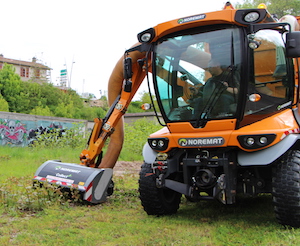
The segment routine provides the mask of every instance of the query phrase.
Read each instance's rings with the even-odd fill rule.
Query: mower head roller
[[[77,164],[69,163],[63,163],[59,161],[49,160],[44,163],[39,167],[34,176],[33,181],[41,183],[47,183],[59,186],[59,187],[73,189],[77,190],[83,194],[83,200],[90,202],[95,204],[105,202],[107,196],[112,194],[112,188],[113,183],[111,179],[112,178],[113,170],[110,168],[106,168],[100,169],[96,168],[92,168]]]

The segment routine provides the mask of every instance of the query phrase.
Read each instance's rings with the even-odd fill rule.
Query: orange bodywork
[[[228,147],[232,146],[250,152],[255,150],[244,149],[240,144],[237,139],[238,136],[247,135],[276,134],[275,140],[268,147],[276,144],[289,134],[299,132],[299,126],[294,119],[292,110],[286,110],[278,114],[274,115],[263,120],[235,130],[236,123],[235,119],[209,121],[204,128],[193,128],[189,122],[175,123],[168,124],[168,129],[166,127],[150,136],[150,138],[164,137],[170,139],[168,148],[162,152],[167,152],[174,148],[183,148],[178,143],[181,138],[211,138],[222,137],[224,140],[223,144],[217,145],[213,145],[210,147]],[[206,149],[209,146],[205,146]],[[260,149],[255,149],[256,151]]]
[[[126,55],[132,58],[133,69],[132,84],[132,90],[126,93],[122,88],[124,82],[123,69],[123,56],[118,62],[115,67],[109,80],[108,91],[108,97],[109,105],[112,105],[116,98],[120,95],[120,97],[107,121],[103,126],[101,120],[95,119],[95,127],[90,140],[88,149],[83,150],[80,156],[81,164],[84,165],[94,167],[96,158],[101,152],[107,137],[111,138],[107,151],[98,168],[113,168],[117,160],[122,147],[124,136],[123,121],[122,117],[128,106],[143,80],[146,74],[146,68],[151,61],[151,58],[146,58],[146,54],[138,51],[133,51]],[[280,141],[287,133],[297,130],[299,127],[294,118],[292,110],[286,110],[278,114],[274,115],[258,122],[248,125],[236,130],[236,120],[232,119],[209,121],[204,128],[193,128],[189,122],[173,123],[168,124],[168,128],[164,128],[160,131],[151,135],[152,136],[166,137],[170,140],[168,148],[163,152],[167,152],[173,148],[180,148],[178,142],[180,138],[211,137],[221,137],[225,140],[219,147],[235,146],[243,150],[237,139],[238,135],[276,133],[276,138],[271,145],[273,145]],[[234,17],[237,10],[233,9],[232,6],[225,6],[224,10],[192,16],[174,20],[160,24],[154,27],[155,31],[155,36],[153,42],[166,35],[175,32],[195,27],[219,24],[237,24]],[[262,62],[266,61],[266,57],[275,56],[275,48],[267,44],[263,44],[256,53],[256,58]],[[186,52],[189,62],[196,64],[200,62],[208,63],[210,56],[206,56],[205,59],[199,60],[199,54],[194,54],[195,50],[187,50]],[[256,67],[258,83],[270,80],[271,74],[265,69],[260,71],[260,67]],[[185,100],[189,99],[190,92],[183,80],[177,83],[184,88],[185,94]],[[269,84],[267,88],[279,94],[284,92],[280,88],[271,88],[275,85]],[[164,70],[157,76],[164,77]],[[138,63],[139,59],[144,59],[142,63]],[[295,66],[297,73],[299,67]],[[269,65],[274,67],[274,63]],[[298,20],[300,23],[300,16]],[[275,60],[274,58],[269,60]]]

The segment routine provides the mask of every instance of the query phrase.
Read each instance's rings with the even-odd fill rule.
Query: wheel
[[[300,227],[300,150],[290,150],[283,156],[281,160],[276,166],[273,171],[272,188],[274,209],[277,219],[280,224],[286,225],[294,227]]]
[[[172,214],[176,213],[179,207],[180,202],[181,198],[181,194],[170,189],[166,188],[157,188],[156,183],[156,176],[153,172],[150,164],[144,163],[141,168],[139,182],[139,190],[141,203],[148,215],[165,215]]]
[[[112,179],[111,179],[107,189],[107,196],[111,196],[113,194],[114,190],[114,183]]]

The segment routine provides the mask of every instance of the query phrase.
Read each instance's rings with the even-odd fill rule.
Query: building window
[[[29,75],[29,68],[21,67],[20,70],[20,76],[23,77],[27,77],[28,79]]]
[[[35,77],[38,78],[40,77],[40,69],[36,68],[35,71]]]

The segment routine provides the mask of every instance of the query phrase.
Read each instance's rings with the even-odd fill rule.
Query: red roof
[[[47,70],[51,70],[51,68],[40,63],[35,62],[34,59],[35,59],[34,57],[32,62],[31,62],[19,60],[7,58],[4,58],[1,54],[0,56],[0,63],[4,63],[16,65],[22,66],[35,67]]]

